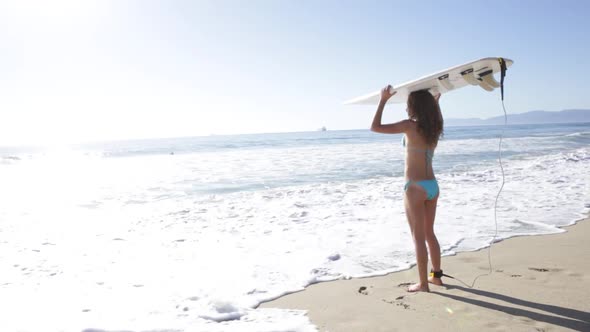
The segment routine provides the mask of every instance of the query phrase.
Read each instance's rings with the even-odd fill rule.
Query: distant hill
[[[590,122],[590,109],[572,109],[554,112],[544,111],[533,111],[517,114],[508,114],[508,124],[534,124],[557,123],[565,123]],[[487,125],[500,125],[504,124],[504,115],[485,119],[474,118],[460,119],[445,119],[445,126],[464,126]]]

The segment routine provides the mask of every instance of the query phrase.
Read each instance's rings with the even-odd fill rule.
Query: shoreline
[[[321,331],[406,331],[410,330],[469,331],[475,330],[518,331],[586,331],[590,330],[590,288],[590,274],[584,271],[590,269],[590,216],[578,220],[572,225],[561,227],[566,232],[528,236],[515,236],[492,244],[491,255],[493,273],[489,274],[488,254],[489,246],[475,251],[464,252],[442,257],[442,270],[457,279],[443,278],[444,286],[430,285],[430,293],[406,293],[407,284],[416,282],[417,274],[415,265],[408,269],[379,276],[322,282],[307,286],[304,290],[288,294],[271,301],[261,303],[257,308],[305,309],[310,320]],[[473,288],[467,287],[478,277]]]

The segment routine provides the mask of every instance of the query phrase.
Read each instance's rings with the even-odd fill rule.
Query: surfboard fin
[[[461,73],[462,76],[464,80],[468,83],[472,85],[479,85],[479,83],[478,79],[474,76],[473,71],[473,69],[469,69],[462,72]]]
[[[453,85],[450,82],[448,78],[449,78],[449,74],[445,74],[445,75],[438,77],[438,83],[447,90],[451,90],[453,89]]]
[[[483,88],[484,90],[489,91],[493,91],[494,89],[495,88],[489,85],[489,84],[482,80],[478,80],[479,82],[479,86]]]
[[[462,72],[461,73],[462,76],[464,80],[468,83],[472,85],[477,85],[487,91],[492,91],[495,89],[492,85],[485,81],[481,78],[476,78],[473,72],[473,69],[469,69]],[[490,75],[485,75],[488,76]]]
[[[491,86],[491,87],[496,88],[500,87],[500,83],[492,76],[494,75],[490,73],[481,77],[484,82]]]

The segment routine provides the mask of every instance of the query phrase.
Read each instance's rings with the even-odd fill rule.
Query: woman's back
[[[418,181],[431,179],[435,179],[432,162],[434,154],[435,146],[431,146],[427,144],[424,138],[420,133],[416,122],[410,120],[409,130],[405,134],[403,138],[403,144],[406,150],[405,161],[405,172],[406,180],[413,181]]]

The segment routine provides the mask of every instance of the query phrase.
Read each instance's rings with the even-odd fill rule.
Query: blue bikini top
[[[424,149],[409,147],[408,145],[407,150],[410,151],[424,153],[425,153],[425,155],[427,163],[432,164],[432,160],[434,155],[434,149]],[[406,135],[403,135],[402,139],[402,143],[403,147],[406,147]]]

